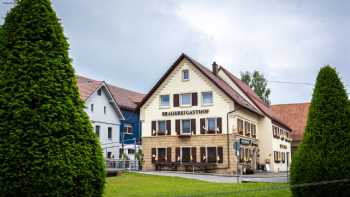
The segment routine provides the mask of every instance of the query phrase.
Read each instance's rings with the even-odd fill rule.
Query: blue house
[[[139,117],[139,113],[137,109],[137,106],[141,101],[145,95],[143,94],[122,88],[109,84],[108,86],[122,113],[125,119],[121,121],[120,130],[120,141],[122,145],[119,151],[123,151],[127,155],[129,159],[135,159],[135,152],[140,148],[141,142],[141,131]]]

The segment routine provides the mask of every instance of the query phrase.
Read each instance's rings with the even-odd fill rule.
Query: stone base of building
[[[210,172],[226,174],[234,174],[236,170],[237,158],[234,151],[233,146],[233,135],[221,134],[211,135],[198,135],[182,137],[176,136],[163,136],[147,137],[143,137],[143,143],[144,163],[143,168],[145,171],[156,170],[157,163],[162,163],[162,161],[159,161],[156,154],[152,153],[152,149],[166,149],[172,152],[170,155],[163,163],[179,163],[176,170],[183,171],[192,171],[181,164],[182,163],[181,158],[176,158],[176,150],[183,148],[190,147],[195,147],[194,149],[195,155],[191,156],[192,160],[194,158],[196,160],[192,162],[201,163],[206,163],[206,161],[203,161],[203,155],[201,155],[201,148],[208,147],[222,147],[222,158],[220,158],[220,162],[216,162],[215,165],[216,165],[215,169],[209,169]],[[170,169],[164,169],[167,170],[172,170]]]

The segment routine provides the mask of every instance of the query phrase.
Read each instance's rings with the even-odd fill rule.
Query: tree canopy
[[[266,104],[270,105],[269,94],[270,96],[271,91],[267,86],[267,82],[263,74],[258,71],[253,71],[252,73],[248,71],[244,72],[241,72],[241,80],[253,89],[254,91]]]
[[[74,71],[68,53],[69,46],[55,12],[52,8],[50,0],[18,0],[15,5],[7,15],[0,31],[0,162],[0,196],[102,196],[105,174],[102,152],[98,139],[93,132],[91,124],[87,115],[84,111],[84,104],[80,99]]]
[[[350,114],[348,97],[344,87],[335,70],[329,66],[325,66],[319,72],[315,86],[309,111],[307,123],[305,130],[304,137],[295,154],[292,160],[291,167],[291,185],[310,183],[319,183],[326,181],[342,180],[347,179],[347,182],[342,182],[323,184],[313,186],[301,187],[292,187],[293,196],[301,197],[306,196],[348,196],[350,192],[350,184],[349,180],[350,176]]]

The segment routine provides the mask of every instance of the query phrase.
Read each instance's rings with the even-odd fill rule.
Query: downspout
[[[229,135],[229,114],[236,112],[236,106],[235,109],[227,113],[227,154],[228,168],[230,168],[230,150]]]

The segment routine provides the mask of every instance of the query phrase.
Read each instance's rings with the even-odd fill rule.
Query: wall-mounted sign
[[[174,111],[166,112],[162,112],[162,116],[171,116],[188,115],[194,115],[203,114],[207,114],[209,113],[209,109],[202,109],[200,110],[188,110]]]
[[[240,144],[245,145],[250,145],[251,144],[251,140],[249,140],[241,138],[240,140]]]
[[[283,149],[287,149],[287,145],[280,144],[280,148]]]

